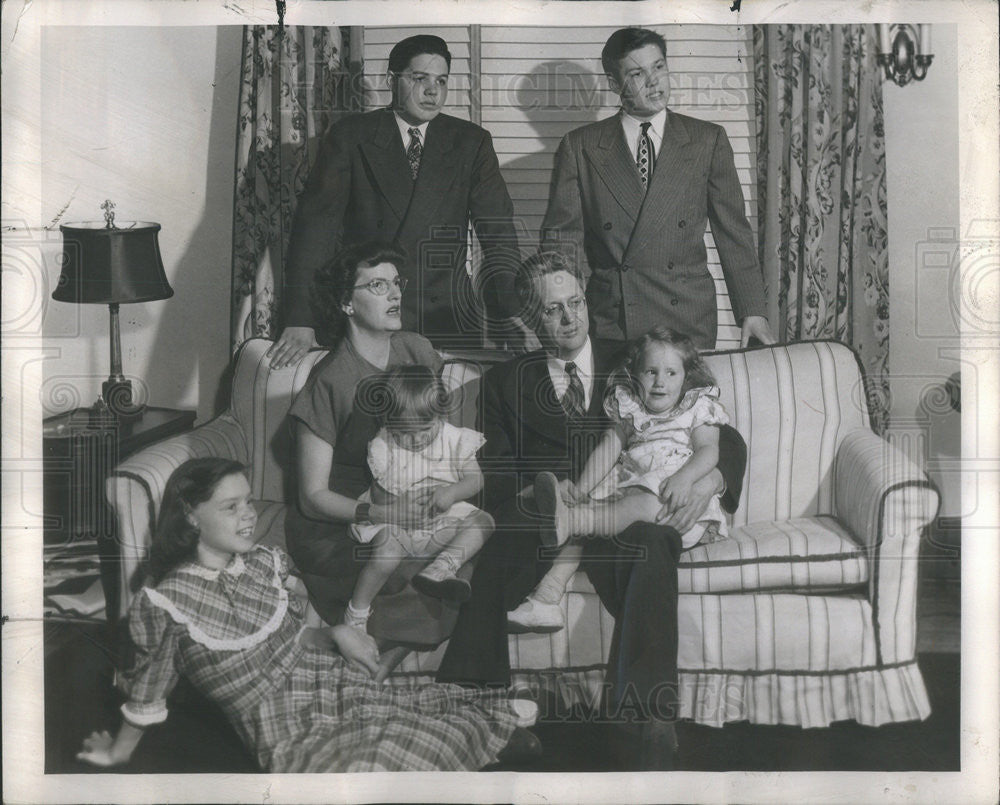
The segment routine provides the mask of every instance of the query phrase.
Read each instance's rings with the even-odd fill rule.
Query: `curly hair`
[[[324,346],[332,348],[338,344],[346,332],[348,318],[342,307],[350,301],[359,270],[376,266],[382,263],[392,264],[401,273],[407,260],[404,254],[387,243],[378,241],[369,241],[346,248],[338,252],[331,261],[318,268],[313,278],[311,301],[315,317],[317,341]]]
[[[390,427],[401,422],[430,422],[448,417],[452,411],[454,398],[446,389],[441,379],[431,368],[421,365],[407,365],[394,368],[364,380],[359,385],[355,403],[357,409],[374,417],[380,425]]]
[[[641,396],[641,384],[638,379],[639,367],[648,348],[655,343],[672,346],[680,353],[685,374],[681,392],[681,398],[690,389],[716,385],[716,381],[690,337],[664,325],[658,325],[631,343],[623,365],[612,374],[608,387],[610,395],[616,386],[624,387],[634,394]]]
[[[238,474],[246,475],[246,468],[237,461],[212,457],[191,459],[179,466],[171,475],[167,482],[150,551],[147,569],[153,585],[159,583],[168,572],[183,562],[195,559],[200,532],[188,519],[188,515],[195,507],[211,498],[220,482],[227,477]]]
[[[581,289],[586,289],[587,283],[583,273],[576,261],[562,251],[548,250],[535,253],[525,260],[519,267],[514,279],[514,288],[519,300],[524,320],[531,326],[537,325],[540,314],[541,302],[538,295],[537,280],[547,275],[562,271],[570,274],[576,278]]]

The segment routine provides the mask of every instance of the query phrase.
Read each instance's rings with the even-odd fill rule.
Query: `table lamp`
[[[88,304],[108,304],[110,312],[110,349],[111,371],[109,378],[102,384],[102,395],[90,409],[92,424],[110,423],[122,418],[138,416],[144,407],[135,403],[131,382],[122,373],[119,315],[119,304],[164,300],[174,294],[166,278],[157,240],[160,224],[148,222],[124,222],[120,227],[114,223],[114,203],[107,201],[101,205],[106,221],[61,225],[65,259],[57,286],[51,296],[56,301]]]

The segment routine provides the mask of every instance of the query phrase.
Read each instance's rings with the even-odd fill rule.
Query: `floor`
[[[739,722],[720,729],[683,722],[678,726],[681,768],[693,771],[750,770],[955,770],[959,768],[960,688],[960,585],[954,567],[928,563],[923,566],[918,608],[918,655],[933,709],[927,721],[873,728],[843,722],[824,729],[754,726]],[[119,721],[117,696],[113,687],[114,663],[106,625],[100,617],[70,617],[54,614],[47,618],[45,634],[46,670],[46,772],[86,773],[93,770],[74,760],[83,736],[96,729],[114,729]],[[190,688],[178,689],[167,724],[151,728],[125,773],[208,772],[254,772],[257,767],[217,711]],[[545,747],[545,755],[535,763],[497,770],[542,771],[619,771],[623,761],[608,754],[608,733],[604,725],[592,723],[585,714],[543,702],[547,715],[534,729]]]

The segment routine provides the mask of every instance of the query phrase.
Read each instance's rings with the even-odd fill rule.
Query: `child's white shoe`
[[[562,608],[559,604],[546,603],[533,598],[529,597],[507,615],[508,632],[516,634],[525,633],[550,633],[558,631],[565,627],[565,621]]]
[[[531,700],[514,698],[507,701],[508,707],[515,717],[515,722],[517,727],[526,728],[534,726],[537,721],[539,712],[539,708],[537,703]]]
[[[438,558],[411,579],[412,586],[419,592],[432,597],[456,603],[462,603],[469,600],[471,596],[471,586],[468,581],[457,576],[454,562]]]

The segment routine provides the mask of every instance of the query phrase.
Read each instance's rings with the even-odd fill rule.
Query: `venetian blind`
[[[447,113],[480,123],[490,131],[515,208],[517,222],[526,255],[535,249],[547,199],[554,152],[563,134],[574,128],[616,113],[617,97],[608,87],[600,62],[600,52],[613,27],[458,26],[434,28],[365,28],[365,58],[366,96],[369,108],[389,102],[383,79],[391,46],[400,39],[416,33],[435,33],[448,41],[453,58]],[[752,228],[757,228],[752,48],[748,26],[669,25],[653,27],[666,38],[671,87],[670,109],[722,125],[730,138]],[[708,267],[716,281],[719,316],[718,349],[738,347],[739,337],[711,232],[707,232]]]

